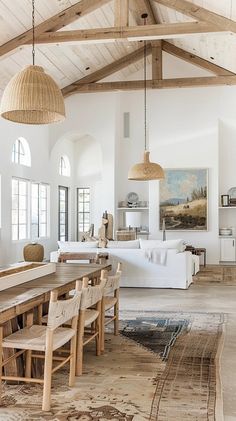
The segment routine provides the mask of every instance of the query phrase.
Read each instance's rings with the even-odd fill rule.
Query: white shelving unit
[[[220,262],[225,262],[236,263],[236,239],[234,233],[231,235],[219,235],[220,245]],[[236,229],[236,206],[219,206],[219,228],[228,227],[232,227]],[[228,211],[231,210],[232,212]]]
[[[117,213],[118,219],[118,228],[124,228],[125,226],[125,213],[128,212],[141,212],[142,214],[142,218],[141,216],[142,221],[141,225],[147,227],[147,231],[145,231],[146,235],[148,235],[149,220],[149,216],[148,211],[149,211],[149,207],[117,207],[117,209],[118,215]]]
[[[133,210],[147,210],[150,208],[146,207],[118,207],[117,210],[130,210],[128,211]]]

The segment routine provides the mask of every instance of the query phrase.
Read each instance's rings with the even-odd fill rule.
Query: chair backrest
[[[98,286],[91,286],[83,287],[82,290],[81,302],[80,309],[83,310],[84,310],[94,305],[100,301],[101,301],[103,295],[103,291],[99,284]]]
[[[72,319],[73,317],[78,316],[81,300],[82,294],[77,287],[75,293],[72,298],[64,300],[57,300],[57,294],[54,290],[51,294],[50,302],[49,303],[49,307],[47,327],[53,330]]]
[[[115,275],[108,275],[108,271],[104,270],[102,270],[101,275],[101,282],[100,284],[103,289],[103,295],[106,296],[113,294],[117,289],[119,289],[121,274],[122,274],[121,267],[121,263],[118,263],[118,266]]]

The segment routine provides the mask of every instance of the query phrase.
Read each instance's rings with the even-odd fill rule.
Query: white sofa
[[[109,242],[107,248],[98,248],[97,244],[85,243],[87,244],[71,242],[65,243],[59,242],[59,251],[51,252],[50,257],[50,262],[57,262],[60,252],[108,252],[110,261],[114,267],[120,262],[123,264],[122,273],[121,286],[124,287],[163,288],[172,288],[187,289],[192,282],[192,275],[199,270],[199,260],[198,256],[194,256],[188,251],[182,251],[184,248],[181,243],[181,247],[175,248],[174,240],[172,242],[157,242],[150,240],[144,241],[134,240],[136,241],[116,242]],[[163,250],[162,246],[165,250],[164,254],[164,261],[159,263],[154,263],[147,258],[147,251],[154,249],[159,249]],[[74,259],[71,263],[77,263]],[[172,247],[168,249],[168,245]]]

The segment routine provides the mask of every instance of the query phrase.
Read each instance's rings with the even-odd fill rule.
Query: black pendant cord
[[[32,0],[32,53],[33,65],[35,65],[35,0]]]
[[[145,39],[144,42],[144,130],[145,148],[145,152],[147,149],[147,44]],[[147,14],[143,14],[142,17],[144,20],[144,25],[146,25]]]

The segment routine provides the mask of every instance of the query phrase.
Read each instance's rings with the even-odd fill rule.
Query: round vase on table
[[[42,262],[44,257],[44,248],[41,244],[35,243],[32,243],[28,244],[24,247],[23,252],[24,259],[25,261],[34,262]]]

